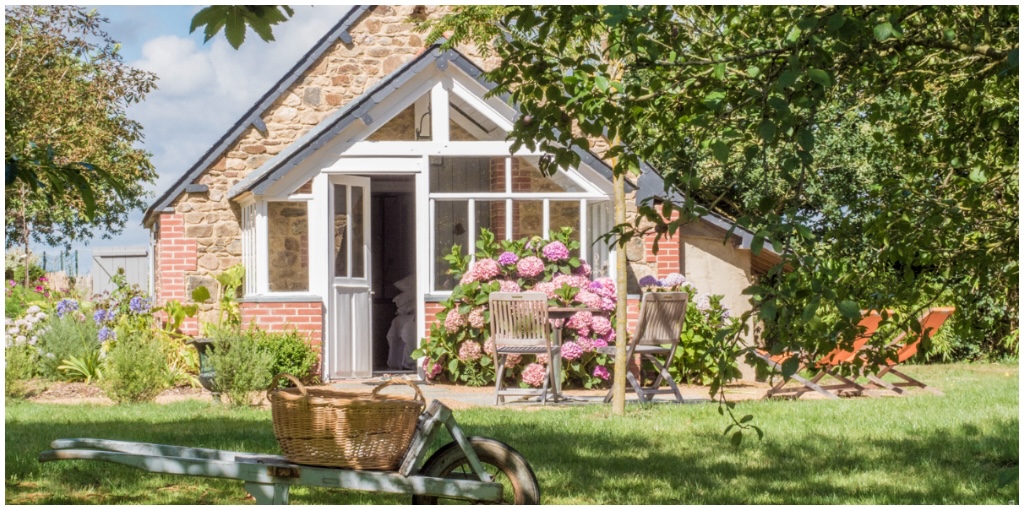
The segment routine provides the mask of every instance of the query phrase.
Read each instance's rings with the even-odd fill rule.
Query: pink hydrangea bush
[[[462,246],[455,246],[445,259],[451,264],[450,273],[458,283],[431,328],[429,341],[412,354],[414,358],[424,357],[430,362],[422,366],[430,378],[445,378],[449,381],[471,385],[487,385],[495,383],[494,344],[489,335],[488,295],[492,292],[541,291],[548,297],[550,306],[569,306],[591,308],[597,312],[583,311],[566,320],[562,332],[563,346],[561,352],[564,387],[582,386],[590,388],[605,384],[600,374],[607,372],[608,357],[596,351],[614,340],[613,320],[616,298],[614,282],[606,277],[591,281],[592,267],[578,258],[579,242],[572,239],[572,229],[565,228],[551,233],[548,241],[537,237],[515,241],[496,241],[492,232],[483,229],[478,238],[475,263],[470,255],[462,255]],[[509,355],[505,361],[507,384],[539,385],[543,381],[544,369],[549,363],[547,355],[529,356]]]

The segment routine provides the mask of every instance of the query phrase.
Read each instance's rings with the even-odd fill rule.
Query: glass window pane
[[[414,111],[414,106],[410,105],[366,138],[367,141],[412,141],[416,140],[416,130],[418,126]],[[429,133],[429,117],[427,115],[425,132]]]
[[[354,278],[360,278],[365,276],[365,249],[364,244],[365,238],[363,230],[364,222],[364,216],[363,212],[364,204],[364,189],[360,186],[352,186],[351,190],[352,198],[352,209],[351,213],[352,223],[352,242],[351,246],[352,266],[352,272],[351,276]]]
[[[495,234],[495,238],[500,241],[505,239],[506,224],[505,215],[505,200],[489,201],[475,200],[475,220],[476,222],[474,234],[479,237],[480,228],[485,228]]]
[[[586,191],[566,174],[560,170],[551,176],[547,176],[540,170],[539,157],[514,157],[512,168],[512,192],[580,192]]]
[[[558,231],[562,227],[571,227],[573,231],[570,238],[576,241],[580,240],[580,201],[552,201],[548,204],[550,208],[549,217],[550,230]]]
[[[430,192],[441,193],[457,193],[503,191],[504,187],[504,158],[476,157],[435,157],[431,159],[430,178]]]
[[[448,274],[449,264],[443,257],[451,253],[452,246],[456,244],[462,246],[462,254],[468,253],[467,244],[469,230],[468,217],[468,201],[434,201],[434,212],[434,290],[452,290],[457,282],[452,275]]]
[[[348,221],[347,190],[347,186],[335,184],[334,187],[334,208],[333,213],[334,235],[334,244],[333,248],[335,256],[335,264],[334,277],[348,277],[348,270],[347,225]]]
[[[267,221],[269,250],[269,291],[274,292],[285,292],[308,291],[309,274],[308,209],[306,202],[269,202],[267,206],[268,222]]]
[[[518,240],[524,237],[543,236],[543,201],[529,201],[513,200],[512,204],[513,214],[513,235],[511,239]]]

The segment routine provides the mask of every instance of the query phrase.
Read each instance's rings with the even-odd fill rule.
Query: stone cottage
[[[511,130],[517,109],[498,98],[485,98],[492,85],[482,78],[483,70],[498,63],[482,59],[470,48],[446,51],[426,46],[410,20],[440,15],[446,7],[416,6],[357,6],[351,10],[173,184],[147,209],[143,224],[152,231],[154,288],[156,301],[187,300],[195,286],[218,287],[212,276],[240,262],[247,269],[241,306],[244,321],[269,330],[299,329],[321,350],[324,380],[392,371],[398,345],[389,331],[404,316],[406,353],[427,333],[441,302],[454,286],[443,257],[455,243],[472,252],[480,228],[487,227],[501,239],[540,235],[562,226],[574,227],[584,257],[599,275],[614,276],[613,251],[595,240],[612,226],[611,168],[595,153],[580,151],[581,165],[547,177],[537,169],[541,154],[524,149],[512,154],[506,134]],[[778,258],[769,248],[756,257],[749,251],[752,234],[737,228],[730,242],[722,242],[731,223],[713,214],[685,227],[653,254],[653,239],[638,240],[627,248],[633,283],[644,276],[680,272],[705,292],[725,295],[725,303],[737,314],[750,306],[740,291]],[[628,210],[635,215],[637,201],[656,200],[665,192],[656,170],[646,167],[640,177],[627,184]],[[195,321],[185,324],[187,333],[197,333]],[[636,315],[636,296],[631,296],[631,316]]]

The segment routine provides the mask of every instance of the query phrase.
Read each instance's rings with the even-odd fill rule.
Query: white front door
[[[370,179],[352,176],[332,176],[329,196],[330,212],[329,228],[330,234],[330,257],[332,281],[331,302],[329,314],[332,325],[328,348],[327,371],[329,378],[356,377],[369,377],[372,372],[371,304],[370,267]]]

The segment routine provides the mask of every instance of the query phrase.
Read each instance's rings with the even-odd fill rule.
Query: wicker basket
[[[416,428],[419,416],[425,406],[425,400],[419,388],[413,383],[400,380],[392,380],[379,385],[368,394],[339,391],[324,387],[305,387],[294,377],[288,374],[279,374],[274,377],[267,394],[271,407],[275,435],[285,456],[292,462],[299,464],[366,470],[396,470],[406,453]],[[407,384],[415,390],[415,397],[380,395],[380,390],[394,384]],[[288,378],[296,388],[277,388],[280,378]]]

